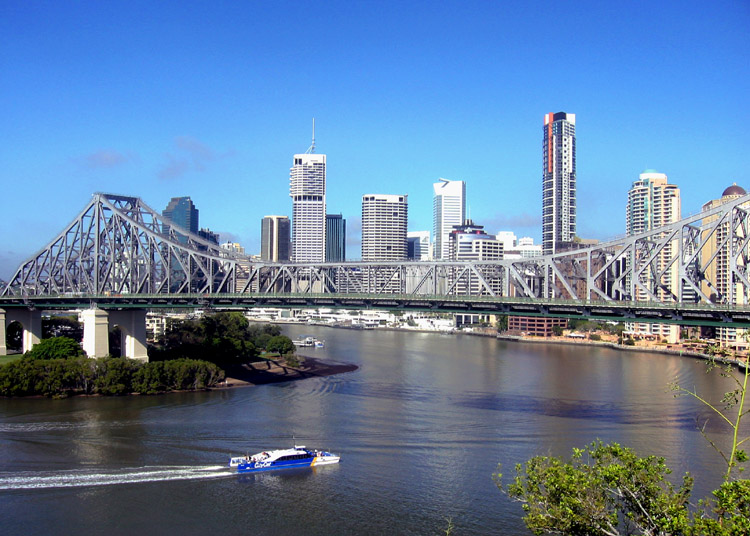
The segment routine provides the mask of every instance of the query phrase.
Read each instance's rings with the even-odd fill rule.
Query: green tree
[[[516,465],[516,478],[507,488],[506,493],[512,498],[521,502],[526,513],[523,521],[536,534],[558,534],[588,536],[612,536],[628,534],[682,534],[688,524],[688,503],[693,481],[687,474],[677,490],[666,478],[671,472],[661,457],[638,457],[634,451],[614,443],[608,445],[595,441],[585,449],[573,449],[573,456],[568,462],[554,456],[536,456],[523,465]],[[502,489],[502,476],[500,472],[494,476],[497,484]]]
[[[499,315],[496,324],[496,329],[501,332],[506,331],[507,331],[508,327],[508,316],[506,315]]]
[[[268,352],[276,352],[282,355],[290,353],[294,353],[296,349],[292,341],[289,337],[282,335],[278,335],[273,337],[272,337],[268,343],[267,348]]]
[[[43,339],[38,343],[29,351],[24,354],[24,359],[33,360],[66,359],[80,357],[85,355],[79,343],[74,340],[67,337],[54,337],[56,338]]]

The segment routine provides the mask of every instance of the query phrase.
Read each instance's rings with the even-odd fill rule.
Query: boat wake
[[[214,465],[212,466],[150,466],[125,469],[107,472],[92,472],[84,470],[74,471],[51,471],[41,475],[29,472],[17,473],[0,473],[0,490],[13,490],[99,486],[163,481],[219,478],[236,475],[226,466]]]

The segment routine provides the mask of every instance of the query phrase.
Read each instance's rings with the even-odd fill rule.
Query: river
[[[711,413],[689,397],[675,398],[666,385],[674,380],[718,402],[731,385],[716,373],[706,374],[704,362],[688,358],[590,347],[509,342],[475,336],[389,331],[362,331],[291,325],[283,329],[292,339],[308,333],[325,341],[325,347],[302,352],[323,360],[358,364],[356,372],[294,382],[224,390],[145,397],[0,400],[0,518],[5,535],[92,534],[124,535],[133,533],[299,535],[362,534],[442,534],[451,518],[455,535],[528,534],[522,522],[522,509],[500,492],[490,478],[500,462],[509,476],[515,464],[537,454],[563,455],[594,440],[617,441],[645,454],[664,456],[678,479],[685,470],[696,476],[695,499],[705,496],[721,482],[722,461],[696,430],[696,419],[707,420]],[[341,464],[237,477],[225,467],[230,455],[290,446],[295,442],[341,454]],[[726,446],[729,429],[712,416],[706,429]]]

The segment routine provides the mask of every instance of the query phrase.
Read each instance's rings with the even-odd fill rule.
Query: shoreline
[[[297,381],[313,377],[323,377],[355,371],[360,367],[354,364],[335,362],[327,362],[315,357],[298,354],[303,360],[299,367],[292,367],[275,360],[269,360],[244,364],[225,369],[226,375],[224,382],[212,388],[212,390],[220,390],[230,388],[245,387],[292,381]]]
[[[748,362],[719,356],[713,356],[696,351],[636,346],[628,346],[609,341],[571,340],[555,338],[533,337],[527,337],[516,335],[505,335],[501,333],[473,332],[459,330],[451,331],[429,330],[409,328],[402,328],[390,326],[367,329],[325,324],[303,324],[295,322],[272,321],[267,323],[283,325],[308,325],[312,327],[326,327],[336,329],[341,329],[371,331],[391,331],[421,333],[430,333],[440,335],[463,335],[483,337],[490,337],[509,342],[516,342],[538,344],[557,344],[573,346],[579,345],[609,348],[615,350],[630,352],[642,352],[693,358],[708,361],[714,361],[737,366],[739,368],[744,368],[748,366]]]

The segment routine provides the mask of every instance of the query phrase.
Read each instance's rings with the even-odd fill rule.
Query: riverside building
[[[681,217],[681,200],[678,186],[668,183],[667,175],[651,170],[645,170],[633,184],[628,193],[628,201],[626,213],[626,231],[629,236],[649,231],[679,221]],[[678,248],[677,239],[666,245],[655,260],[658,273],[664,272],[659,281],[655,281],[653,273],[644,274],[644,278],[641,282],[646,288],[654,289],[655,296],[650,296],[641,286],[636,286],[634,299],[641,301],[651,301],[655,298],[661,301],[669,301],[678,295],[679,275],[677,262],[668,265]],[[679,339],[679,326],[670,324],[638,323],[629,323],[625,326],[636,336],[651,336],[655,338],[664,338],[672,344]]]
[[[455,226],[463,225],[465,218],[466,186],[464,181],[453,181],[441,178],[438,183],[433,183],[433,230],[434,250],[433,259],[449,259],[450,251],[449,236]]]
[[[326,231],[326,154],[315,154],[314,121],[312,144],[305,154],[294,154],[292,167],[290,171],[290,196],[292,200],[292,258],[293,262],[314,263],[321,263],[325,261]]]
[[[407,234],[408,204],[407,195],[395,195],[367,194],[362,197],[362,261],[399,261],[407,258]]]
[[[559,112],[546,114],[544,118],[543,139],[542,245],[544,254],[555,253],[561,243],[572,242],[576,234],[576,155],[575,114]]]
[[[261,224],[261,260],[276,262],[288,261],[290,257],[290,221],[287,216],[273,215],[263,217]]]

